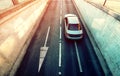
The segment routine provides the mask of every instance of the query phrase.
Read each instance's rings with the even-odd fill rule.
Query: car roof
[[[80,23],[77,17],[75,16],[70,17],[72,16],[68,17],[67,17],[69,25],[70,24],[79,24]]]

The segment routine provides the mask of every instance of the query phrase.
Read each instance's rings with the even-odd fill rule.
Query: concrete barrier
[[[119,58],[120,54],[119,50],[120,51],[120,23],[118,20],[113,17],[109,15],[103,11],[95,7],[88,3],[83,0],[73,0],[73,1],[77,7],[78,10],[82,16],[84,21],[86,25],[85,27],[87,28],[87,33],[88,31],[91,35],[91,37],[89,37],[95,41],[91,41],[96,43],[98,44],[94,45],[94,48],[97,49],[97,50],[96,54],[98,55],[98,60],[99,58],[100,62],[105,74],[105,76],[112,76],[110,75],[116,76],[120,76],[120,60]],[[107,68],[105,68],[103,67],[107,65],[100,60],[105,60],[106,64],[107,62],[108,68],[109,70],[110,68],[110,70],[112,74],[111,75],[108,71],[107,73]],[[104,59],[101,59],[99,56],[100,56],[102,55]],[[101,55],[97,54],[98,53],[98,52],[102,54]]]
[[[12,0],[0,0],[0,13],[3,9],[4,10],[13,6]]]
[[[49,0],[37,0],[29,4],[23,8],[22,8],[18,11],[15,12],[15,13],[8,15],[2,19],[0,21],[0,76],[14,76],[15,73],[17,68],[18,68],[23,57],[26,52],[26,50],[31,40],[34,33],[38,26],[40,21],[42,18],[43,14],[45,11],[48,5]]]

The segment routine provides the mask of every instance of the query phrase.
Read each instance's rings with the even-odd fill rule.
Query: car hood
[[[70,34],[83,34],[83,31],[81,30],[75,31],[67,30],[67,33]]]

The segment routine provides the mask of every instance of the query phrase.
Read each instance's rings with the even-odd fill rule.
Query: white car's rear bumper
[[[83,35],[81,35],[78,37],[79,36],[75,37],[76,36],[72,37],[67,34],[66,35],[65,34],[66,38],[73,40],[76,40],[84,38],[83,37]]]

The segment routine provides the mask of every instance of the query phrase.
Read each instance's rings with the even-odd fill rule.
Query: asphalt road
[[[69,40],[65,39],[64,34],[64,24],[63,19],[65,14],[72,13],[78,15],[78,14],[72,2],[72,0],[51,0],[51,1],[47,9],[41,22],[40,23],[38,28],[27,50],[27,52],[21,64],[16,73],[16,76],[104,76],[103,70],[102,69],[100,65],[96,55],[85,30],[84,31],[84,38],[80,40],[75,41],[73,40]],[[40,70],[38,71],[39,66],[40,48],[44,46],[48,46],[48,50],[42,66]],[[48,33],[48,35],[47,42],[46,39],[46,37]],[[49,34],[48,31],[48,27],[49,29]],[[45,44],[45,41],[46,43],[46,45]]]

